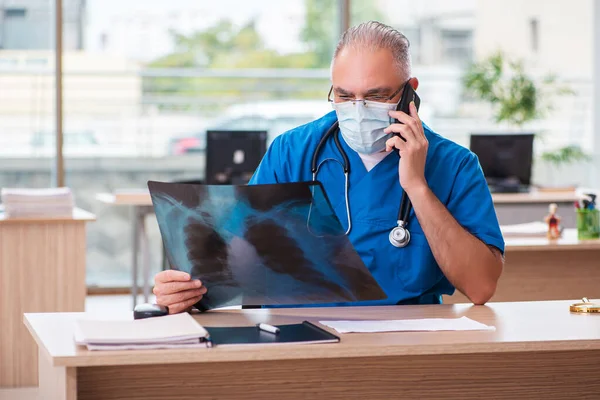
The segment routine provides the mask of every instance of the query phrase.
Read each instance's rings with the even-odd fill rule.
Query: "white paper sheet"
[[[430,331],[471,331],[475,330],[494,331],[495,327],[486,325],[473,320],[464,316],[459,318],[444,319],[440,318],[424,319],[392,320],[372,320],[350,321],[341,320],[335,321],[319,321],[320,323],[333,329],[340,333],[364,333],[385,332]]]
[[[130,344],[102,345],[98,345],[90,344],[86,345],[87,349],[91,351],[112,351],[135,350],[143,350],[166,349],[176,349],[199,348],[204,348],[209,347],[206,342],[201,342],[197,341],[194,343],[163,343],[141,344]]]
[[[548,229],[548,223],[537,221],[533,222],[511,225],[504,225],[500,227],[502,232],[503,236],[508,237],[545,237],[547,233]]]
[[[154,345],[161,343],[174,345],[193,340],[197,341],[208,336],[208,332],[188,313],[170,315],[136,320],[104,320],[80,319],[76,321],[75,340],[77,344],[86,345],[141,345],[145,344]]]

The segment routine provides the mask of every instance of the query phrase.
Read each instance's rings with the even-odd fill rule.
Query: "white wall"
[[[477,0],[475,16],[476,20],[474,43],[476,58],[484,57],[497,49],[502,49],[515,56],[526,58],[530,66],[561,75],[591,78],[592,72],[593,6],[593,0]],[[530,21],[533,17],[538,19],[539,49],[537,53],[532,53]]]
[[[530,124],[528,128],[544,136],[543,149],[551,149],[570,144],[580,144],[586,152],[597,159],[598,155],[593,146],[599,146],[600,139],[593,129],[594,112],[593,83],[600,75],[600,71],[594,71],[594,1],[600,4],[598,0],[477,0],[475,13],[474,52],[476,59],[481,59],[498,50],[502,50],[512,58],[525,59],[527,71],[538,77],[552,73],[558,75],[559,81],[575,91],[575,96],[553,98],[554,111],[545,118]],[[597,186],[598,160],[585,165],[569,166],[560,171],[553,171],[539,160],[534,167],[534,178],[538,183],[553,184],[564,184],[577,183],[590,186]],[[534,51],[532,44],[531,19],[538,19],[538,50]]]

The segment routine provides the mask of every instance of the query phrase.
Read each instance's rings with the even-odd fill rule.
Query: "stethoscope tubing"
[[[350,163],[348,157],[339,140],[339,124],[337,120],[327,131],[318,144],[313,154],[311,161],[311,170],[314,182],[315,181],[319,170],[326,161],[334,161],[341,165],[343,169],[345,177],[345,198],[348,227],[345,234],[348,235],[352,227],[349,202],[349,183]],[[410,233],[408,230],[408,219],[412,208],[412,204],[407,194],[403,191],[397,219],[397,226],[392,229],[389,236],[390,243],[396,247],[405,247],[410,240]],[[343,160],[343,163],[334,158],[327,158],[318,163],[318,157],[325,143],[331,135]],[[396,238],[403,238],[400,240]]]

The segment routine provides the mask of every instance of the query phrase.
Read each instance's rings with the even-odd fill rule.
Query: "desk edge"
[[[517,352],[542,352],[591,350],[600,351],[600,340],[562,341],[524,342],[513,342],[497,344],[479,343],[411,345],[375,348],[369,346],[354,352],[343,352],[339,354],[328,352],[308,355],[302,350],[303,346],[334,346],[338,344],[302,344],[285,346],[290,350],[281,353],[282,346],[277,346],[277,351],[271,350],[267,345],[268,352],[256,353],[254,349],[232,353],[219,351],[217,347],[211,349],[207,348],[174,350],[142,350],[94,352],[93,356],[82,355],[68,356],[53,356],[46,352],[51,358],[53,366],[76,367],[163,364],[178,364],[236,362],[257,362],[314,359],[386,357],[394,357],[469,354],[486,354]],[[204,356],[199,357],[197,351],[203,352]],[[159,355],[153,354],[159,351]]]

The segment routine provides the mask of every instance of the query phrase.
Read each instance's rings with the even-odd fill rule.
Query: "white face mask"
[[[350,101],[338,103],[332,103],[338,118],[340,131],[348,146],[359,153],[366,154],[371,154],[385,150],[385,143],[393,135],[382,132],[392,123],[392,119],[387,112],[395,109],[396,104],[371,101],[363,101],[359,100],[354,102]]]

